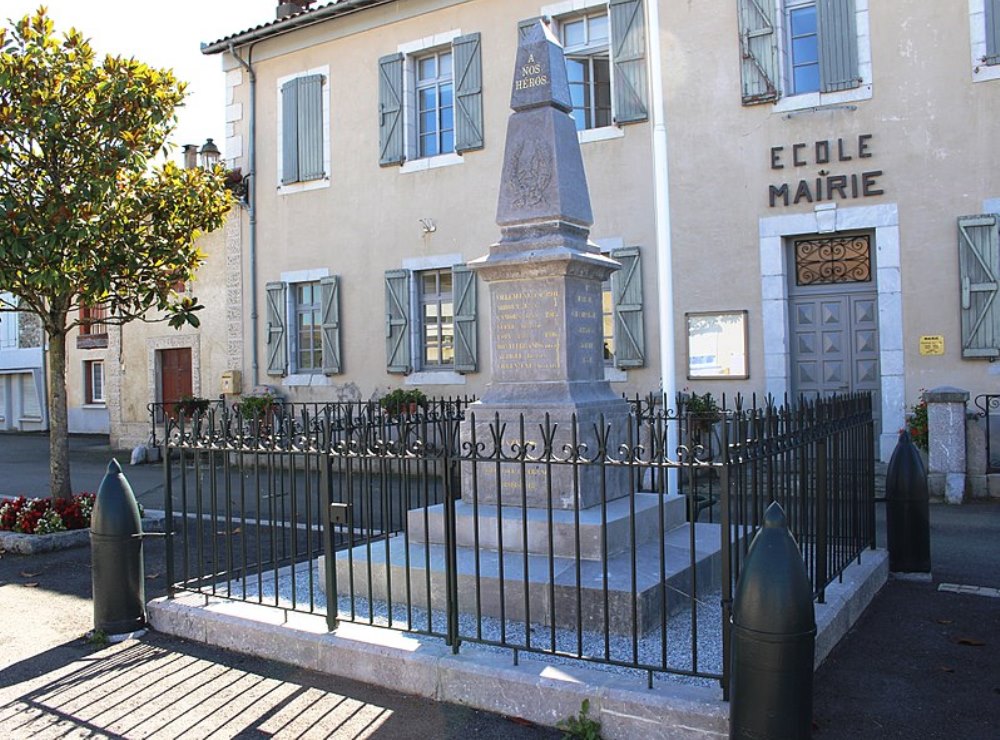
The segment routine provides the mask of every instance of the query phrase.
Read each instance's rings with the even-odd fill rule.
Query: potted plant
[[[191,395],[182,395],[174,404],[176,413],[181,414],[189,418],[193,417],[196,414],[203,414],[208,410],[210,402],[209,399]]]
[[[679,403],[689,423],[689,430],[693,439],[700,443],[705,433],[710,431],[713,423],[717,420],[719,409],[718,404],[710,392],[706,392],[700,395],[695,392],[685,388],[683,393],[679,398]]]
[[[244,422],[251,422],[252,428],[259,424],[261,432],[269,430],[272,424],[274,414],[280,404],[279,398],[269,391],[250,395],[242,396],[238,402],[234,405],[234,409]]]
[[[380,405],[390,417],[396,417],[405,414],[414,414],[419,409],[426,408],[428,397],[419,389],[407,389],[397,388],[383,396],[380,400]]]

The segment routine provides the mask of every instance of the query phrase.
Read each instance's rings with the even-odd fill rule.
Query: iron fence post
[[[729,419],[724,417],[722,424],[720,483],[720,511],[722,615],[721,633],[722,637],[722,677],[720,681],[725,702],[729,700],[730,676],[731,625],[733,593],[732,580],[732,566],[730,493],[730,476]]]
[[[455,521],[455,506],[456,498],[450,470],[454,429],[451,425],[445,425],[445,440],[443,456],[444,501],[443,505],[444,519],[444,529],[446,597],[445,602],[447,622],[446,637],[446,644],[450,646],[453,654],[458,654],[460,645],[459,630],[457,560]]]
[[[163,445],[164,499],[164,524],[166,540],[165,547],[167,595],[171,600],[175,596],[173,533],[172,479],[168,441],[165,436]]]
[[[324,576],[327,606],[326,613],[326,623],[329,631],[335,630],[338,623],[338,601],[337,582],[333,524],[331,513],[331,506],[334,502],[333,495],[333,461],[328,437],[321,453],[321,468],[322,474],[320,483],[325,502],[323,518],[324,528],[324,557],[325,561]]]
[[[827,456],[827,439],[824,435],[816,441],[815,453],[816,457],[816,570],[814,589],[818,587],[818,603],[825,603],[825,585],[827,581],[827,548],[828,544],[827,529],[827,514],[828,486],[827,473],[828,469]]]

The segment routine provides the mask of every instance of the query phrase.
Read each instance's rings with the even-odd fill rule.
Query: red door
[[[191,353],[190,348],[160,350],[161,397],[166,412],[171,418],[175,418],[175,404],[181,397],[192,395]]]

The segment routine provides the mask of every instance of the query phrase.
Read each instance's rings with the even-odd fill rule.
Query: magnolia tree
[[[0,312],[18,310],[39,316],[48,343],[51,495],[57,498],[70,497],[66,380],[66,339],[69,331],[94,319],[117,326],[136,319],[168,321],[172,326],[197,325],[198,300],[175,293],[175,286],[189,279],[204,259],[194,244],[199,233],[220,228],[231,203],[222,170],[183,169],[171,163],[153,165],[154,160],[166,153],[166,140],[176,124],[175,110],[182,104],[185,86],[168,70],[153,69],[136,60],[109,56],[98,59],[87,41],[76,29],[57,37],[44,8],[7,28],[0,28],[0,297]]]

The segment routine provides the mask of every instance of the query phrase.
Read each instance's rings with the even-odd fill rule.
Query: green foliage
[[[706,392],[702,396],[685,388],[686,395],[682,396],[681,402],[686,412],[696,415],[703,415],[714,414],[718,412],[718,405],[716,401],[712,396],[711,392]]]
[[[191,395],[184,395],[177,400],[175,406],[178,412],[190,417],[196,414],[203,414],[208,410],[210,402],[209,399],[199,397]]]
[[[145,317],[150,310],[163,311],[173,326],[196,322],[197,300],[176,295],[172,286],[191,277],[204,258],[193,244],[199,233],[220,227],[231,204],[223,170],[182,169],[172,162],[150,167],[150,160],[164,152],[166,140],[176,124],[175,109],[183,103],[185,84],[178,82],[170,70],[157,70],[135,60],[108,56],[100,61],[81,33],[73,29],[61,37],[55,36],[53,23],[42,10],[0,31],[0,210],[0,285],[22,299],[22,307],[41,316],[48,334],[64,333],[75,324],[79,306],[104,306],[111,324]]]
[[[104,323],[118,325],[137,319],[167,321],[172,326],[197,325],[198,299],[176,294],[174,285],[190,279],[204,258],[194,243],[200,233],[220,228],[232,203],[221,166],[211,172],[152,162],[167,151],[166,141],[176,125],[175,109],[183,103],[185,87],[170,70],[154,69],[134,59],[106,56],[100,60],[82,34],[74,29],[58,37],[44,7],[6,28],[0,28],[0,286],[14,295],[20,310],[38,315],[49,340],[53,392],[50,413],[52,496],[65,497],[70,494],[65,389],[65,336],[80,320],[80,307],[104,308]]]
[[[98,629],[96,629],[86,634],[86,641],[91,645],[98,647],[103,647],[109,645],[109,640],[105,631]]]
[[[925,451],[929,450],[929,436],[927,403],[921,396],[921,400],[912,406],[907,421],[907,426],[911,439],[916,446]]]
[[[388,393],[380,399],[380,405],[384,410],[391,415],[396,415],[409,411],[412,407],[421,408],[425,408],[427,403],[427,397],[420,389],[407,389],[397,388]]]
[[[235,406],[238,413],[245,419],[249,419],[260,418],[267,414],[277,403],[278,399],[268,391],[259,395],[243,396]]]
[[[600,723],[589,717],[589,699],[584,699],[579,712],[577,716],[572,716],[557,722],[556,727],[563,731],[565,739],[586,740],[601,740],[600,729]]]

